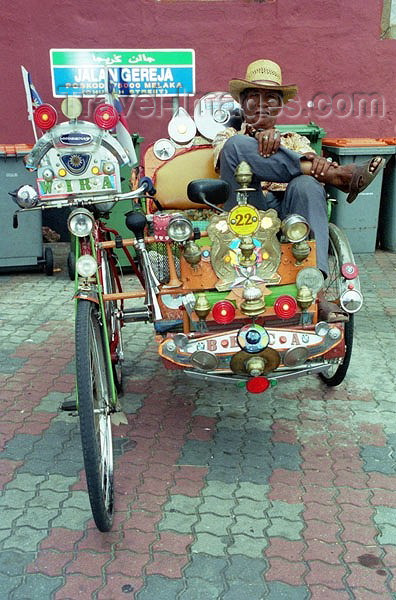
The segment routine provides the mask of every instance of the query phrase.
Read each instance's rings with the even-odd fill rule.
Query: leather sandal
[[[385,165],[385,159],[378,156],[376,156],[361,165],[357,165],[352,175],[349,185],[344,187],[344,189],[340,188],[348,194],[346,201],[351,204],[356,198],[374,179]],[[370,171],[370,167],[374,160],[380,160],[374,171]]]

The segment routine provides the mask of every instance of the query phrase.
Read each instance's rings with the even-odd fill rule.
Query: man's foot
[[[379,174],[385,163],[385,159],[378,156],[376,156],[365,163],[361,164],[352,163],[347,165],[339,165],[334,167],[330,167],[323,179],[323,183],[327,183],[336,187],[342,191],[348,193],[347,202],[350,203],[354,201],[359,193],[363,191],[373,180]]]

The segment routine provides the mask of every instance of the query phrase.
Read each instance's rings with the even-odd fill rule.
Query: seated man
[[[282,220],[287,214],[296,213],[307,219],[317,241],[317,264],[326,277],[328,270],[328,224],[326,200],[323,183],[329,183],[348,193],[348,202],[352,202],[380,171],[384,162],[383,158],[375,157],[363,165],[350,164],[341,166],[316,154],[310,146],[307,138],[295,133],[281,133],[274,128],[282,106],[298,94],[296,85],[283,85],[280,66],[269,60],[257,60],[248,66],[245,79],[232,79],[229,86],[230,94],[241,104],[243,121],[240,132],[230,127],[219,133],[213,143],[216,169],[220,160],[220,176],[230,184],[232,193],[224,208],[229,211],[236,203],[235,190],[239,187],[234,177],[235,168],[243,160],[248,162],[253,172],[252,186],[257,190],[250,195],[250,203],[263,211],[274,207]]]

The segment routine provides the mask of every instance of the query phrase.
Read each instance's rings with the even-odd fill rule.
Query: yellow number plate
[[[228,217],[228,224],[231,231],[239,236],[244,236],[253,234],[258,229],[260,222],[259,212],[252,205],[238,205],[231,210]]]

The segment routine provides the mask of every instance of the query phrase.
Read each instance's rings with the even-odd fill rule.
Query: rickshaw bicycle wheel
[[[121,324],[117,314],[117,302],[113,300],[105,303],[105,313],[108,330],[109,342],[112,349],[112,367],[114,383],[119,394],[123,393],[122,370],[122,360],[123,354]],[[101,259],[101,263],[103,286],[103,294],[109,294],[118,292],[113,272],[110,266],[108,254],[106,251],[102,251]]]
[[[98,529],[103,532],[111,530],[114,508],[113,461],[113,451],[111,421],[111,406],[110,387],[105,354],[103,334],[98,307],[94,302],[83,300],[77,300],[75,341],[76,345],[76,368],[78,399],[78,410],[80,421],[80,429],[86,478],[90,503],[95,523]]]
[[[330,223],[329,226],[329,249],[328,253],[329,271],[323,290],[325,299],[330,302],[338,303],[341,292],[341,282],[343,278],[341,271],[341,262],[337,248],[342,236],[342,244],[347,247],[348,254],[353,258],[353,254],[346,236],[335,225]],[[327,370],[318,375],[326,385],[330,387],[339,385],[344,379],[348,370],[352,354],[354,331],[354,315],[350,314],[349,319],[344,325],[345,353],[341,360],[330,364]]]

